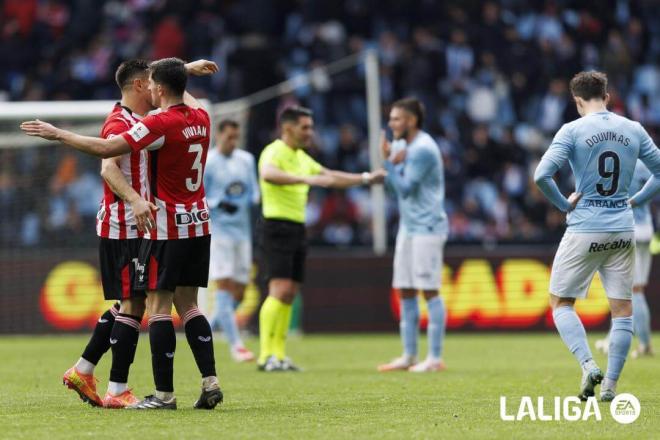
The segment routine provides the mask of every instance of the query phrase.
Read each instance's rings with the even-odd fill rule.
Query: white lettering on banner
[[[523,396],[520,401],[517,414],[507,414],[507,401],[506,396],[500,396],[500,419],[504,421],[522,421],[526,419],[533,421],[559,421],[563,420],[568,421],[586,421],[593,418],[597,421],[601,421],[602,417],[598,403],[595,397],[589,397],[586,402],[583,409],[581,405],[582,403],[578,397],[572,396],[563,398],[559,397],[554,397],[552,411],[546,411],[544,400],[542,396],[538,397],[535,403],[531,396]]]

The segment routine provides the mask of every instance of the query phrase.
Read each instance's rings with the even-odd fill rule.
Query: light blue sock
[[[232,347],[238,344],[242,345],[234,313],[234,299],[230,292],[219,290],[216,293],[216,313],[214,318],[214,322],[219,322],[223,332],[228,340],[229,343]]]
[[[613,318],[609,344],[608,361],[607,371],[605,377],[614,381],[618,380],[623,367],[631,345],[633,334],[633,317],[623,317],[621,318]]]
[[[445,308],[443,300],[439,295],[427,301],[429,321],[427,331],[427,335],[429,347],[429,356],[435,359],[440,359],[442,355],[443,344],[445,333]]]
[[[553,318],[557,329],[561,337],[565,344],[574,355],[581,366],[585,362],[593,358],[592,354],[589,348],[585,329],[579,317],[572,306],[563,306],[556,308],[553,312]]]
[[[417,342],[419,319],[418,299],[416,297],[412,298],[401,298],[401,305],[400,333],[404,349],[404,355],[411,356],[417,356],[418,351]]]
[[[639,339],[640,343],[646,346],[650,345],[651,324],[649,307],[644,294],[642,293],[634,293],[632,297],[633,318],[634,332]]]

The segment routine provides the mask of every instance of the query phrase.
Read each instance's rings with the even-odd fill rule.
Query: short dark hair
[[[119,88],[122,89],[130,85],[133,80],[137,76],[146,74],[149,68],[149,64],[148,61],[141,59],[133,59],[122,62],[115,72],[115,79]]]
[[[217,126],[217,128],[218,132],[222,132],[226,129],[224,128],[230,127],[238,129],[239,128],[239,124],[235,120],[229,119],[223,119]]]
[[[424,123],[425,115],[425,110],[424,106],[421,101],[415,98],[404,98],[394,102],[392,105],[393,108],[400,108],[416,116],[417,120],[417,128],[422,128]]]
[[[607,93],[608,80],[606,73],[595,71],[582,71],[573,77],[570,82],[570,90],[573,96],[581,98],[585,100],[595,99],[604,99]]]
[[[171,57],[152,62],[149,66],[151,77],[153,81],[167,87],[173,95],[183,95],[187,84],[187,74],[184,61],[178,58]]]
[[[313,113],[312,110],[301,106],[292,106],[284,109],[281,114],[279,118],[279,123],[281,125],[287,122],[292,122],[297,123],[300,117],[313,117]]]

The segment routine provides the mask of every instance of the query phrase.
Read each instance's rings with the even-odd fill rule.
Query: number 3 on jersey
[[[186,178],[186,187],[190,192],[194,192],[198,190],[202,182],[202,158],[203,148],[201,144],[191,144],[189,147],[188,153],[195,153],[196,155],[195,159],[192,165],[191,170],[196,171],[196,177],[194,182],[192,178]]]
[[[605,197],[610,196],[616,193],[618,189],[619,176],[620,172],[620,160],[618,155],[614,152],[610,151],[606,151],[599,156],[598,163],[598,171],[600,176],[605,179],[611,179],[610,186],[606,189],[605,184],[599,183],[596,186],[596,190],[600,195]]]

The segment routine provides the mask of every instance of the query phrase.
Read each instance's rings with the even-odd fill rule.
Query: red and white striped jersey
[[[129,239],[143,237],[142,233],[138,231],[131,206],[113,193],[108,184],[104,180],[104,194],[97,217],[97,235],[104,238],[117,239]],[[147,173],[148,151],[136,151],[122,155],[119,160],[119,166],[125,178],[135,191],[144,198],[149,198],[148,177]],[[140,120],[140,116],[135,114],[129,109],[117,103],[105,121],[101,133],[101,138],[109,138],[120,135],[130,129]]]
[[[179,103],[160,113],[147,116],[122,135],[135,153],[149,149],[149,176],[151,200],[159,209],[156,213],[156,227],[144,236],[153,240],[167,240],[199,237],[209,235],[210,227],[209,209],[206,201],[203,183],[203,176],[210,139],[210,119],[206,110],[193,108]]]

